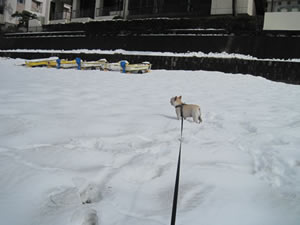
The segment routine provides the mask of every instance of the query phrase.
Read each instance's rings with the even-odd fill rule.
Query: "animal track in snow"
[[[98,225],[98,218],[97,211],[93,209],[86,206],[82,206],[81,201],[83,204],[87,203],[91,203],[96,202],[100,200],[100,193],[98,189],[97,189],[95,185],[90,184],[78,195],[78,188],[60,188],[52,193],[50,196],[50,201],[47,205],[47,212],[52,211],[54,213],[59,210],[65,209],[72,210],[77,209],[72,215],[71,220],[72,225]]]
[[[101,190],[101,185],[93,183],[88,183],[86,179],[81,177],[75,177],[72,179],[74,184],[75,185],[80,198],[82,204],[89,204],[98,202],[102,199]]]
[[[99,223],[98,218],[97,211],[93,209],[85,207],[78,210],[73,213],[71,220],[72,225],[98,225]]]
[[[199,184],[197,185],[190,183],[188,185],[188,183],[182,186],[181,185],[182,192],[182,196],[180,200],[181,207],[183,210],[184,211],[189,211],[195,208],[201,204],[203,204],[207,201],[210,196],[210,192],[211,194],[214,190],[214,187],[209,185],[202,184],[199,189]]]
[[[80,197],[83,205],[84,204],[88,204],[92,203],[99,202],[102,198],[101,194],[100,189],[97,185],[93,184],[89,184],[84,190],[80,192]]]
[[[76,138],[70,139],[70,141],[69,142],[64,144],[63,147],[68,149],[75,150],[97,150],[101,149],[103,144],[101,139],[97,138],[87,138],[79,137],[81,138]]]
[[[77,205],[80,201],[79,196],[78,198],[77,188],[73,188],[69,187],[71,188],[63,188],[65,189],[60,188],[49,196],[50,200],[51,203],[47,206],[57,208],[66,206],[67,205]]]
[[[249,122],[241,122],[240,124],[247,132],[252,133],[257,133],[257,128],[254,126]]]

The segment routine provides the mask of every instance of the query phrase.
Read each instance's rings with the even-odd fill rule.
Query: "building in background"
[[[3,24],[4,24],[4,12],[5,4],[4,0],[0,0],[0,25]]]
[[[264,21],[264,30],[282,30],[299,31],[300,29],[300,0],[267,0],[267,6]]]
[[[117,18],[136,18],[159,17],[189,17],[198,16],[243,14],[250,15],[256,15],[256,6],[255,2],[261,2],[265,0],[51,0],[50,13],[50,23],[71,22],[86,22],[92,20],[97,20]]]
[[[294,11],[298,10],[294,3],[300,1],[296,0],[285,1],[267,0],[0,0],[0,24],[17,24],[17,20],[10,16],[15,12],[25,10],[37,14],[40,24],[50,24],[76,22],[87,22],[93,20],[98,20],[118,18],[123,19],[140,18],[173,17],[194,17],[216,15],[241,15],[239,14],[254,16],[258,14],[263,14],[265,6],[265,2],[268,1],[268,7],[273,7],[273,10],[279,10],[284,11],[283,6],[289,6],[286,10]],[[281,1],[282,7],[279,7]]]
[[[38,19],[38,20],[34,21],[30,21],[30,25],[33,26],[37,26],[43,24],[47,24],[48,22],[49,13],[48,2],[51,0],[0,0],[0,25],[5,26],[13,25],[17,25],[18,24],[18,20],[17,19],[12,17],[12,16],[16,11],[21,12],[25,10],[37,15]]]
[[[52,0],[50,1],[49,2],[49,22],[56,23],[65,23],[70,22],[71,18],[72,8],[72,0]]]
[[[215,15],[236,14],[241,14],[252,15],[250,16],[256,15],[255,1],[253,0],[212,0],[211,15]],[[234,11],[233,9],[234,6]]]
[[[267,12],[300,12],[300,0],[267,0]]]

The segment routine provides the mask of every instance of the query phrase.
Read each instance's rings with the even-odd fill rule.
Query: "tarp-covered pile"
[[[102,59],[95,61],[83,61],[82,59],[78,58],[77,58],[73,60],[69,60],[61,59],[57,57],[50,57],[52,58],[42,59],[31,60],[25,61],[24,65],[30,67],[54,67],[59,69],[64,68],[62,69],[71,68],[76,68],[80,70],[83,69],[83,70],[90,69],[97,69],[107,71],[119,71],[123,73],[145,73],[149,72],[151,68],[151,64],[148,62],[144,62],[137,64],[130,64],[128,61],[124,60],[117,62],[113,63],[109,63],[106,59]]]

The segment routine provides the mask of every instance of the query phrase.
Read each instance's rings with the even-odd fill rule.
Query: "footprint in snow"
[[[100,189],[97,185],[93,184],[89,184],[84,190],[80,192],[80,197],[83,205],[84,204],[89,204],[93,203],[98,202],[100,201],[102,197],[101,194]]]
[[[247,132],[251,134],[252,133],[257,133],[257,128],[250,123],[248,122],[241,122],[240,124]]]
[[[74,212],[71,219],[71,224],[74,225],[98,225],[99,219],[96,210],[88,208],[83,208]]]
[[[64,189],[59,189],[51,194],[50,197],[50,199],[51,205],[48,206],[52,207],[64,207],[70,205],[77,205],[79,202],[79,200],[76,188],[68,188]]]
[[[79,177],[74,177],[73,180],[74,185],[75,185],[77,190],[82,204],[89,204],[98,202],[102,199],[101,190],[100,186],[94,183],[89,183],[85,178]]]

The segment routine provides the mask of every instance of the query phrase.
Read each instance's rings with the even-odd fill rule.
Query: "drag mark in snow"
[[[9,150],[11,151],[0,152],[2,156],[8,157],[14,160],[16,163],[21,164],[32,169],[37,170],[42,170],[52,172],[57,172],[62,170],[61,168],[51,167],[41,165],[25,159],[19,154],[14,150]]]
[[[276,153],[271,151],[271,152],[266,153],[256,152],[252,153],[252,154],[254,161],[254,174],[258,175],[260,178],[266,181],[272,186],[277,187],[289,185],[293,182],[293,171],[288,163],[276,156]]]
[[[99,220],[98,215],[96,210],[89,208],[83,208],[76,210],[73,214],[71,220],[72,225],[97,225],[99,224]]]
[[[283,197],[291,200],[300,199],[300,191],[297,189],[295,189],[296,183],[300,181],[297,180],[297,173],[295,169],[296,163],[290,163],[286,160],[280,156],[280,152],[271,149],[276,145],[288,144],[287,143],[277,140],[271,143],[268,148],[266,146],[264,149],[250,150],[240,145],[239,148],[243,151],[247,151],[253,160],[253,174],[281,193]]]
[[[87,207],[81,204],[81,200],[79,196],[78,189],[74,187],[61,187],[54,190],[49,193],[49,200],[44,206],[44,208],[42,208],[42,212],[45,213],[44,217],[50,217],[54,215],[59,217],[64,215],[60,215],[62,211],[69,212],[70,218],[65,218],[62,220],[68,221],[72,223],[72,225],[98,225],[99,220],[98,216],[97,211],[89,207]],[[42,223],[42,220],[37,222]]]
[[[180,189],[185,190],[181,192],[181,196],[179,201],[180,209],[181,212],[188,212],[193,210],[201,205],[204,205],[210,199],[211,195],[214,191],[215,187],[211,185],[207,185],[203,183],[197,183],[199,184],[191,183],[186,183],[180,187],[182,188]]]

